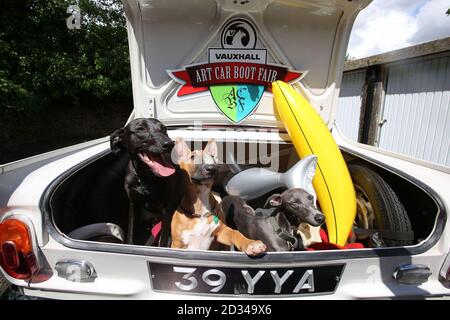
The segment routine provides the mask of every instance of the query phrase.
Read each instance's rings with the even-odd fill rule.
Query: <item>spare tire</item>
[[[377,232],[387,247],[412,245],[414,242],[414,236],[410,220],[404,207],[394,191],[388,183],[377,173],[365,165],[359,164],[349,164],[348,167],[355,189],[357,201],[357,216],[355,222],[356,227],[366,229],[373,233]]]

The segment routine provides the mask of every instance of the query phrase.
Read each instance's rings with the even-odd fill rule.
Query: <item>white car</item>
[[[354,227],[367,230],[369,244],[362,249],[270,252],[259,258],[250,258],[241,252],[188,250],[98,241],[94,238],[74,239],[74,231],[88,227],[121,240],[127,223],[128,200],[123,187],[127,157],[112,154],[108,137],[0,166],[0,268],[6,279],[28,296],[62,299],[173,299],[275,297],[298,299],[350,299],[390,297],[426,297],[450,295],[450,224],[447,217],[450,203],[450,178],[447,168],[416,160],[365,145],[351,142],[341,135],[334,121],[348,40],[356,16],[371,1],[261,0],[256,1],[224,0],[123,0],[127,19],[134,101],[134,110],[129,119],[155,117],[166,125],[170,138],[182,137],[187,141],[204,141],[215,137],[225,155],[227,145],[244,152],[243,161],[246,166],[270,166],[261,159],[270,155],[272,170],[284,172],[299,160],[283,124],[275,115],[270,83],[275,80],[289,82],[306,97],[328,126],[346,161],[355,186],[358,208]],[[265,145],[270,147],[254,159],[245,152]],[[225,196],[223,189],[217,188],[219,195]]]

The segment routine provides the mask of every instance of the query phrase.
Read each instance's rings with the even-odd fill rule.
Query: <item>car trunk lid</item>
[[[326,123],[332,124],[339,91],[341,75],[351,28],[357,13],[371,1],[337,1],[288,0],[237,1],[225,0],[183,1],[182,5],[177,0],[123,0],[128,24],[134,103],[134,117],[155,117],[169,125],[191,125],[198,121],[205,125],[239,125],[274,127],[282,127],[274,112],[270,83],[274,80],[283,80],[291,83],[304,94]]]

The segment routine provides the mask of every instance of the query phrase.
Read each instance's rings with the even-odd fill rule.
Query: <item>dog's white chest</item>
[[[209,249],[214,238],[212,235],[213,233],[220,224],[213,222],[215,221],[208,222],[208,219],[198,219],[198,222],[194,226],[194,228],[190,230],[186,230],[182,232],[182,240],[187,249],[209,250]]]

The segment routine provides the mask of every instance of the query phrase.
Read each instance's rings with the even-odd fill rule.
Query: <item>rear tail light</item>
[[[7,274],[16,279],[29,279],[39,272],[39,264],[37,258],[37,253],[33,249],[32,236],[25,222],[12,218],[3,221],[0,225],[0,264]]]

